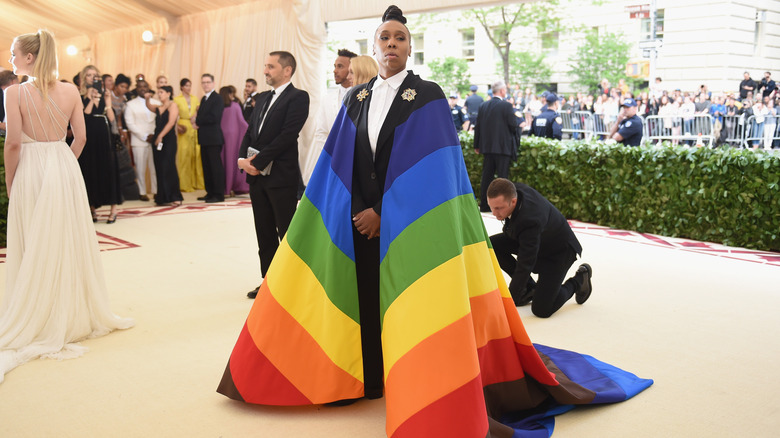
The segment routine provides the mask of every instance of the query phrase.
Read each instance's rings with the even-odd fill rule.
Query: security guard
[[[457,94],[451,94],[449,97],[449,103],[454,124],[457,132],[463,130],[467,128],[466,124],[469,120],[469,116],[463,108],[457,104],[459,98]]]
[[[551,92],[546,95],[547,108],[540,113],[537,117],[533,119],[531,130],[531,134],[535,136],[558,139],[562,139],[562,119],[556,111],[558,106],[558,96]]]
[[[617,121],[613,126],[610,133],[610,138],[627,146],[639,146],[642,139],[643,125],[642,120],[637,114],[637,102],[632,98],[625,98],[621,104],[621,111]]]
[[[477,119],[478,110],[480,105],[485,101],[481,96],[477,94],[478,89],[478,85],[471,85],[470,89],[471,93],[465,100],[465,103],[464,103],[470,123],[469,130],[473,130]]]

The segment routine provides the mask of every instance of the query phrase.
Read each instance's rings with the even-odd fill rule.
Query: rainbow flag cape
[[[387,419],[386,430],[389,437],[492,437],[549,436],[552,430],[551,416],[575,405],[624,401],[653,383],[584,355],[532,345],[507,288],[476,204],[446,100],[440,90],[431,97],[419,92],[407,119],[396,128],[383,201],[380,240],[381,313]],[[232,353],[218,391],[231,398],[249,403],[273,405],[317,404],[363,396],[363,376],[351,216],[352,167],[357,126],[344,105],[341,110],[300,205],[269,270]]]

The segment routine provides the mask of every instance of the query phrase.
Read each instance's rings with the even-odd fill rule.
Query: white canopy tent
[[[503,2],[470,0],[389,0],[382,2],[363,0],[190,0],[176,4],[167,0],[40,0],[33,2],[10,0],[0,0],[4,24],[0,29],[0,46],[10,48],[14,36],[47,27],[57,38],[61,77],[69,80],[86,65],[93,64],[103,73],[134,75],[142,72],[153,81],[156,76],[165,74],[178,93],[178,81],[186,76],[194,81],[193,93],[199,95],[201,91],[197,81],[204,72],[215,74],[217,87],[230,84],[242,89],[246,78],[252,77],[263,83],[263,65],[266,54],[274,50],[287,50],[294,54],[299,66],[293,78],[294,86],[307,90],[311,98],[311,114],[315,114],[324,86],[328,60],[322,60],[326,39],[325,22],[379,16],[392,1],[408,13],[481,6]],[[301,135],[302,158],[311,139],[313,125],[311,116]],[[142,42],[141,35],[146,29],[154,33],[155,41],[151,44]],[[79,51],[74,55],[66,55],[66,48],[72,44]],[[10,68],[6,57],[0,57],[2,67]]]

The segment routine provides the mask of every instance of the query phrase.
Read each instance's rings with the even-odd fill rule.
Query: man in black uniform
[[[583,249],[563,215],[538,192],[529,186],[498,177],[490,184],[487,194],[492,213],[498,219],[504,221],[503,232],[490,237],[500,268],[511,276],[509,290],[517,306],[523,306],[532,301],[532,311],[536,316],[546,318],[550,316],[574,295],[578,304],[583,304],[591,294],[592,268],[587,264],[580,265],[575,275],[561,284],[571,266]],[[533,272],[539,274],[536,282],[529,276]]]
[[[470,123],[469,130],[473,130],[476,123],[479,106],[484,102],[483,98],[477,94],[478,87],[475,84],[470,87],[471,94],[466,98],[464,103]]]
[[[456,131],[460,131],[467,128],[466,124],[469,120],[469,118],[465,111],[463,107],[462,107],[457,104],[458,98],[459,98],[457,94],[451,94],[449,97],[449,105],[451,109],[451,112]]]
[[[558,104],[558,98],[556,94],[549,92],[545,98],[547,103],[543,108],[541,113],[532,122],[531,134],[536,136],[557,139],[562,139],[562,120],[560,116],[557,112]]]
[[[748,93],[753,93],[753,97],[755,94],[756,83],[751,77],[747,70],[744,74],[744,79],[740,83],[739,87],[740,99],[741,100],[748,98]]]
[[[643,125],[641,119],[637,114],[637,102],[632,98],[625,98],[621,104],[621,111],[616,122],[613,126],[610,133],[610,137],[618,142],[628,146],[639,146],[642,138]]]

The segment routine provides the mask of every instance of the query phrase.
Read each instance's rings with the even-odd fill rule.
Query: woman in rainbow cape
[[[389,437],[550,437],[555,416],[580,404],[614,403],[630,398],[654,383],[584,355],[532,344],[509,293],[476,204],[445,95],[439,86],[404,70],[411,51],[406,20],[397,6],[389,7],[376,33],[374,48],[380,76],[349,91],[289,229],[276,254],[228,362],[218,392],[242,402],[270,405],[319,404],[386,396],[386,432]]]

